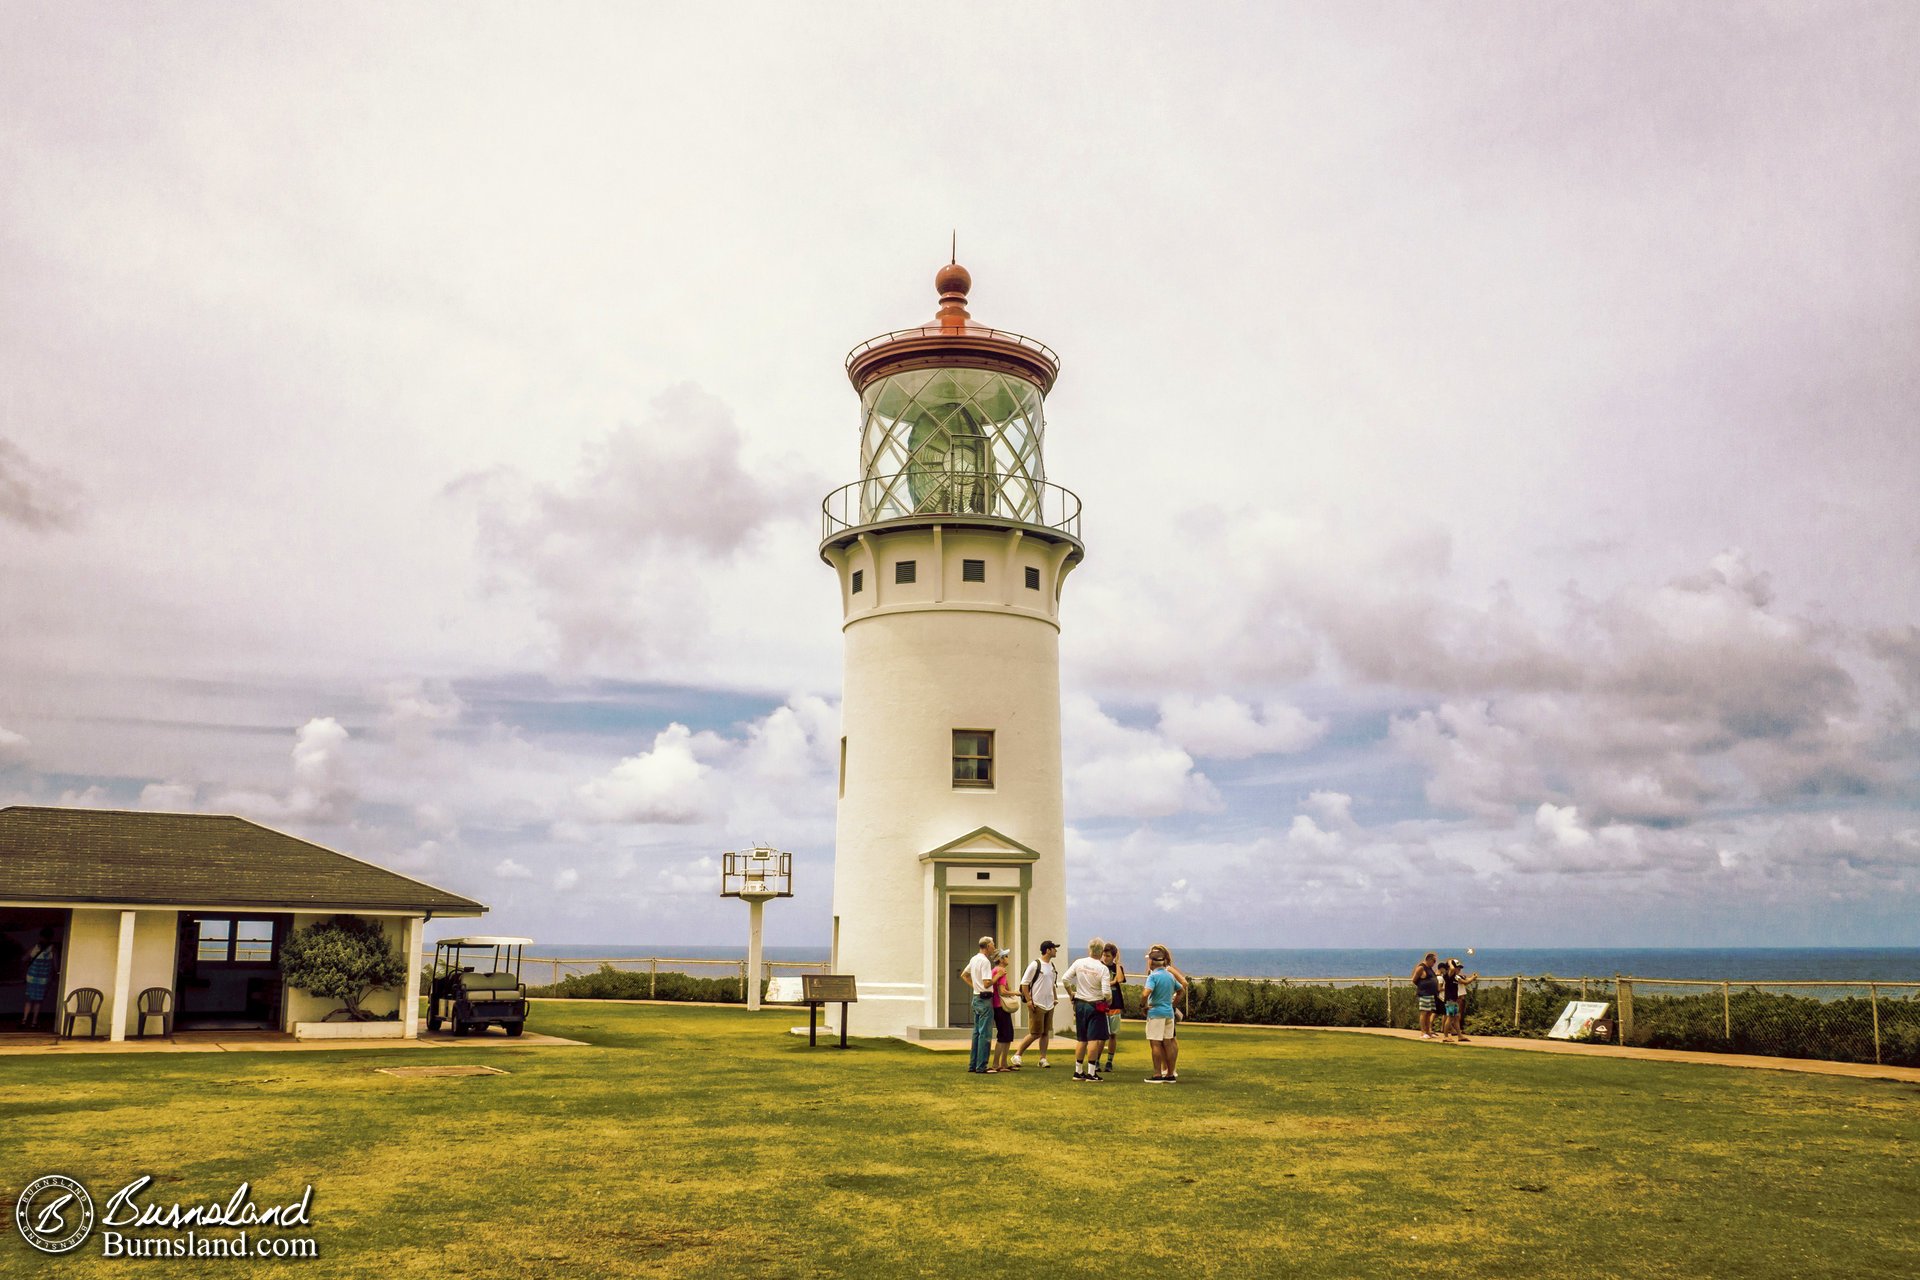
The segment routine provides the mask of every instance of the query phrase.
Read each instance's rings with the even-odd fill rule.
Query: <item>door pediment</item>
[[[919,860],[925,863],[1031,863],[1039,860],[1040,854],[1035,850],[987,826],[981,826],[963,836],[921,854]]]

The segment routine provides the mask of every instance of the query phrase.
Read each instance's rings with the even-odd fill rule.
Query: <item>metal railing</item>
[[[661,974],[727,979],[733,980],[740,999],[745,1000],[750,965],[743,959],[657,957],[546,957],[526,956],[520,977],[530,987],[558,987],[567,977],[592,975],[608,968],[620,973],[645,974],[648,979],[647,998],[654,998],[658,991],[658,980]],[[778,972],[797,974],[829,972],[827,962],[762,961],[761,985]],[[424,952],[421,964],[430,968],[434,955]]]
[[[891,521],[936,516],[976,516],[1056,530],[1078,540],[1080,535],[1081,499],[1065,487],[1018,473],[915,470],[862,479],[834,490],[822,502],[824,541],[852,529]]]
[[[860,357],[877,348],[898,341],[916,338],[937,338],[951,336],[956,332],[939,325],[928,325],[913,328],[890,331],[871,338],[856,346],[849,352],[844,363],[849,372]],[[1024,335],[969,323],[960,332],[968,337],[984,337],[1012,344],[1041,355],[1057,369],[1060,365],[1060,358],[1050,347],[1036,339]]]

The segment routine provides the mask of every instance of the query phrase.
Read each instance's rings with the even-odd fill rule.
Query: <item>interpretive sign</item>
[[[808,974],[802,976],[804,999],[809,1008],[809,1045],[817,1044],[817,1018],[822,1004],[837,1003],[841,1006],[839,1048],[847,1048],[847,1005],[858,1000],[856,978],[852,975],[832,975]]]
[[[800,976],[775,976],[768,981],[764,998],[765,1003],[788,1004],[800,1004],[805,1000]]]
[[[1547,1034],[1548,1038],[1564,1040],[1583,1040],[1592,1038],[1592,1027],[1594,1022],[1604,1017],[1609,1007],[1609,1001],[1570,1001]]]
[[[852,975],[824,974],[810,974],[802,976],[805,1000],[826,1003],[846,1003],[857,1002],[856,978]]]

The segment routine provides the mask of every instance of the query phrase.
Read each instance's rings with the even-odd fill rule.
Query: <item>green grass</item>
[[[782,1034],[793,1013],[543,1002],[532,1029],[591,1041],[594,1046],[0,1059],[0,1208],[31,1178],[52,1170],[77,1175],[101,1198],[140,1172],[157,1174],[168,1198],[223,1198],[244,1178],[267,1200],[315,1184],[317,1261],[172,1264],[170,1274],[289,1272],[304,1276],[903,1276],[1361,1276],[1908,1277],[1920,1272],[1912,1212],[1920,1187],[1920,1086],[1782,1073],[1446,1047],[1335,1033],[1191,1028],[1184,1032],[1181,1085],[1145,1087],[1143,1043],[1126,1040],[1115,1081],[1076,1087],[1060,1052],[1051,1071],[969,1078],[963,1056],[870,1042],[843,1053]],[[39,1259],[8,1228],[0,1245],[0,1274],[90,1277],[165,1264],[102,1260],[95,1241],[66,1259]],[[375,1067],[462,1062],[503,1066],[509,1076],[397,1081]]]

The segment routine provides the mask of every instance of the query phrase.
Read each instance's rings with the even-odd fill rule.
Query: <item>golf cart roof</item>
[[[535,940],[525,937],[491,936],[467,936],[441,939],[436,945],[442,947],[482,947],[531,945]]]

